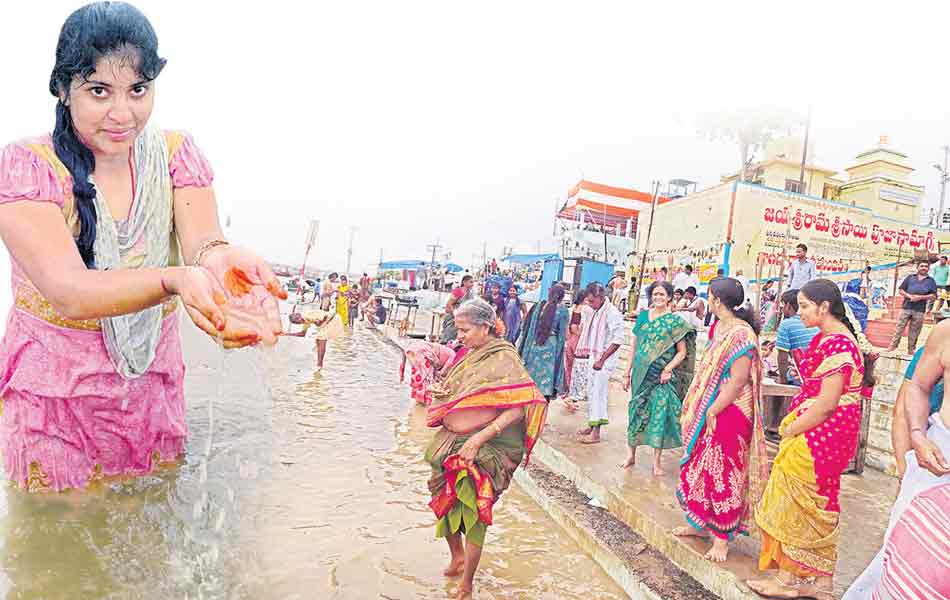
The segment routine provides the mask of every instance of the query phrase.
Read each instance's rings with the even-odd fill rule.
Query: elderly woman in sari
[[[502,492],[506,490],[516,469],[531,450],[540,435],[546,417],[547,403],[528,373],[511,344],[494,336],[491,331],[496,319],[494,306],[477,298],[455,310],[455,322],[460,340],[468,352],[451,367],[443,380],[431,387],[432,402],[426,413],[429,427],[440,427],[425,453],[425,459],[432,467],[432,476],[427,484],[433,497],[429,505],[438,519],[436,535],[447,539],[452,559],[444,575],[463,576],[457,598],[471,598],[474,577],[481,555],[487,527],[492,524],[492,507]]]
[[[632,390],[628,408],[628,456],[621,468],[627,468],[635,464],[636,450],[641,444],[654,448],[653,472],[655,476],[663,475],[661,464],[662,450],[681,447],[679,423],[683,395],[691,379],[695,357],[695,329],[679,314],[670,312],[673,289],[668,281],[654,283],[651,295],[651,308],[640,312],[633,331],[635,349],[624,380],[624,391]]]
[[[806,283],[799,292],[799,315],[806,326],[819,328],[800,366],[802,385],[779,429],[782,440],[762,497],[755,511],[755,522],[764,534],[759,566],[763,570],[779,568],[778,577],[747,581],[750,587],[763,596],[782,598],[810,597],[820,600],[831,600],[839,534],[839,494],[841,474],[855,455],[861,419],[861,398],[873,385],[873,377],[864,369],[870,359],[862,355],[858,340],[860,329],[848,316],[838,287],[833,281],[818,279]]]
[[[715,334],[706,347],[684,401],[682,418],[683,436],[686,445],[676,495],[689,526],[674,528],[674,536],[713,537],[712,546],[704,557],[715,562],[726,561],[729,543],[735,535],[749,533],[752,517],[751,507],[757,503],[767,472],[761,401],[761,361],[758,354],[758,324],[753,312],[747,308],[742,283],[735,279],[717,277],[709,285],[709,305],[718,320]]]
[[[150,121],[156,98],[156,82],[166,63],[158,54],[158,38],[147,18],[133,6],[116,1],[86,5],[69,16],[61,30],[48,90],[57,99],[53,133],[13,143],[0,150],[0,234],[12,258],[12,306],[0,350],[0,401],[3,405],[0,434],[7,477],[29,492],[82,488],[99,477],[140,475],[183,455],[187,433],[184,377],[178,309],[181,304],[197,327],[231,347],[275,340],[281,329],[277,305],[269,295],[287,298],[269,267],[257,255],[226,243],[219,224],[211,166],[190,136],[181,132],[161,130]]]
[[[518,350],[530,375],[546,398],[550,400],[564,391],[564,365],[563,358],[568,326],[568,309],[561,304],[565,293],[563,286],[555,284],[550,289],[547,300],[535,305],[528,314],[518,345]]]

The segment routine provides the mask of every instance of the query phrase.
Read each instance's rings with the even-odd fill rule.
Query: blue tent
[[[453,263],[449,263],[445,265],[445,266],[449,273],[456,273],[464,271],[463,267],[457,264]]]
[[[556,259],[560,259],[559,255],[555,253],[549,253],[545,254],[513,254],[504,259],[506,261],[510,263],[521,264],[531,264],[548,260]]]
[[[378,265],[379,270],[402,270],[406,269],[411,270],[424,268],[426,264],[425,262],[417,260],[406,260],[402,261],[395,261],[383,262]]]

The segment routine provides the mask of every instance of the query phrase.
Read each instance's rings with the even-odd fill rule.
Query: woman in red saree
[[[752,509],[761,494],[761,484],[768,477],[761,403],[761,361],[758,349],[758,324],[751,311],[745,308],[744,290],[737,279],[719,278],[712,281],[709,288],[709,306],[719,323],[703,354],[684,402],[681,420],[685,450],[676,494],[689,526],[676,528],[673,533],[679,536],[713,537],[713,543],[705,557],[715,562],[726,561],[729,543],[737,534],[748,534],[752,519]]]
[[[425,453],[426,460],[432,467],[432,476],[427,483],[433,498],[429,505],[438,519],[436,537],[446,537],[451,554],[451,561],[444,574],[448,576],[464,576],[457,597],[461,599],[471,598],[474,577],[481,555],[487,527],[492,524],[492,507],[502,492],[507,488],[516,469],[529,453],[540,435],[546,417],[547,403],[524,367],[512,344],[493,336],[495,312],[491,305],[480,299],[467,302],[454,312],[460,341],[469,349],[465,356],[452,366],[444,379],[431,387],[432,401],[426,414],[429,427],[440,427]]]
[[[862,355],[858,343],[860,329],[848,316],[837,284],[820,278],[807,283],[799,292],[799,314],[805,326],[820,328],[799,367],[802,380],[801,392],[792,402],[789,413],[778,426],[782,439],[769,479],[755,513],[756,523],[762,532],[763,541],[759,564],[761,570],[779,568],[777,577],[746,582],[754,591],[766,597],[833,599],[833,575],[836,567],[840,512],[839,499],[840,477],[856,453],[861,417],[861,398],[873,385],[873,379],[864,369],[869,360]]]

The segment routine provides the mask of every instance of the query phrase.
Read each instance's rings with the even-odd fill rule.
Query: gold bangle
[[[212,239],[212,240],[205,242],[198,250],[193,261],[193,266],[197,267],[201,266],[201,261],[206,253],[213,248],[220,246],[229,245],[228,241],[221,239]]]
[[[492,421],[491,426],[493,426],[495,430],[495,436],[501,435],[502,431],[501,429],[495,421]]]

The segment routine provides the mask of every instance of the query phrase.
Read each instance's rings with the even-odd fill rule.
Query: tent
[[[402,261],[392,261],[379,263],[378,268],[380,271],[393,270],[410,270],[421,269],[425,267],[426,263],[418,260],[404,260]]]
[[[514,254],[507,257],[504,260],[510,263],[519,264],[533,264],[539,262],[543,262],[547,260],[559,260],[560,256],[557,254],[547,253],[549,254]]]
[[[464,268],[457,264],[453,263],[449,263],[445,265],[448,272],[453,273],[463,272]]]

